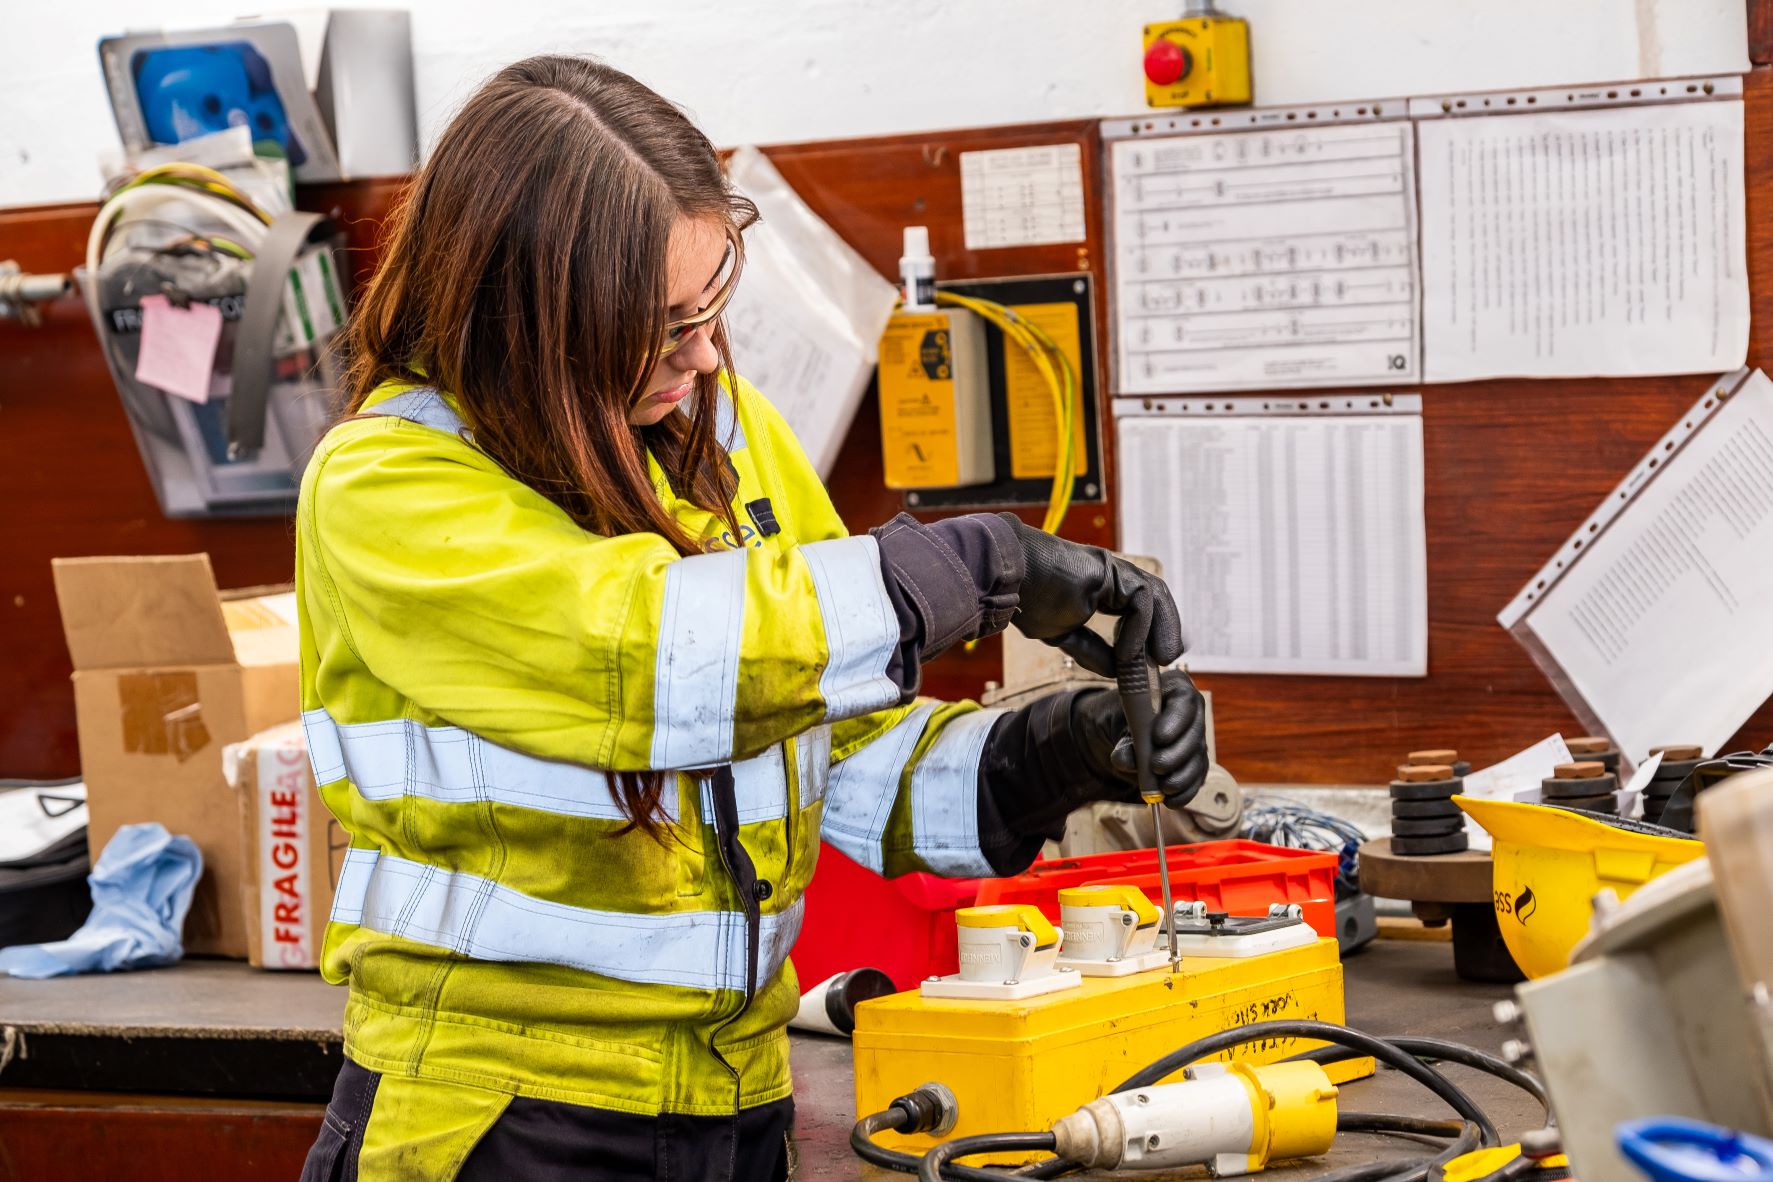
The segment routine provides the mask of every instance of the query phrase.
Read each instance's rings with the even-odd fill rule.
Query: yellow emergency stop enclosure
[[[1078,987],[1019,1001],[979,1001],[924,998],[914,990],[858,1005],[853,1040],[858,1117],[885,1109],[895,1099],[932,1080],[948,1086],[958,1099],[959,1123],[948,1137],[1007,1131],[1045,1131],[1058,1118],[1099,1097],[1144,1066],[1183,1045],[1219,1031],[1274,1019],[1310,1019],[1339,1024],[1345,1021],[1343,977],[1336,940],[1323,938],[1307,946],[1244,958],[1183,957],[1175,974],[1165,967],[1131,976],[1086,978]],[[1323,1045],[1309,1040],[1287,1039],[1248,1044],[1223,1057],[1260,1064],[1275,1062]],[[1364,1057],[1325,1068],[1337,1084],[1373,1074],[1373,1060]],[[938,1137],[882,1132],[880,1144],[920,1152],[938,1142]],[[1008,1155],[979,1159],[999,1163],[1033,1160],[1041,1155]]]

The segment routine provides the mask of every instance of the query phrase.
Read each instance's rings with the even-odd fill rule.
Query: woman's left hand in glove
[[[1204,783],[1208,769],[1204,699],[1185,672],[1171,669],[1160,677],[1161,703],[1152,728],[1152,771],[1169,807],[1181,808],[1191,801]],[[1072,707],[1073,730],[1079,756],[1088,767],[1098,791],[1092,799],[1140,802],[1134,748],[1119,693],[1111,687],[1084,691]]]
[[[979,767],[981,831],[987,857],[1000,875],[1020,873],[1044,841],[1059,838],[1069,812],[1092,801],[1138,802],[1137,773],[1127,722],[1114,686],[1055,693],[1010,713],[992,729]],[[1208,773],[1204,700],[1186,673],[1171,669],[1160,676],[1161,703],[1153,728],[1153,770],[1169,807],[1182,808],[1197,795]]]

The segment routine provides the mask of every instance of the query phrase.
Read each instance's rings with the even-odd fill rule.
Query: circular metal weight
[[[1667,782],[1672,786],[1687,778],[1702,760],[1697,759],[1672,761],[1666,759],[1658,767],[1652,778],[1651,784]]]
[[[1596,777],[1577,779],[1547,779],[1542,781],[1542,798],[1547,801],[1610,794],[1618,789],[1617,779],[1609,775]]]
[[[1462,817],[1448,817],[1419,820],[1394,818],[1392,825],[1393,835],[1399,837],[1431,837],[1460,832],[1465,827]]]
[[[1462,793],[1462,785],[1457,779],[1418,783],[1414,782],[1394,781],[1390,787],[1390,794],[1393,800],[1412,801],[1450,800],[1453,796]]]
[[[1459,852],[1468,849],[1468,837],[1461,831],[1449,835],[1426,837],[1394,837],[1391,842],[1391,849],[1394,854],[1405,856],[1424,856]]]
[[[1393,800],[1391,812],[1394,818],[1417,820],[1439,818],[1455,818],[1462,817],[1462,811],[1450,796],[1444,800],[1415,801],[1411,800]]]

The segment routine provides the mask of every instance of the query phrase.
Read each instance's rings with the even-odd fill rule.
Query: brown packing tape
[[[131,754],[161,755],[170,754],[182,764],[210,745],[211,737],[203,718],[196,671],[125,673],[117,677],[123,750]]]

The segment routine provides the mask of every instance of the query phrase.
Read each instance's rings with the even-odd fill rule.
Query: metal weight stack
[[[1703,749],[1697,745],[1667,745],[1650,749],[1652,755],[1660,753],[1663,758],[1645,789],[1643,796],[1643,819],[1651,824],[1658,823],[1672,795],[1689,776],[1703,759]]]
[[[1600,736],[1583,736],[1567,740],[1566,746],[1574,760],[1580,762],[1599,762],[1606,773],[1618,777],[1620,754],[1610,739]]]
[[[1469,847],[1464,825],[1464,815],[1452,799],[1463,792],[1462,777],[1455,772],[1457,753],[1450,750],[1412,752],[1406,763],[1398,768],[1398,778],[1391,783],[1392,819],[1391,853],[1405,857],[1428,856],[1461,852]]]
[[[1618,778],[1597,760],[1583,760],[1556,765],[1553,777],[1542,781],[1541,793],[1543,804],[1604,815],[1617,815]]]

